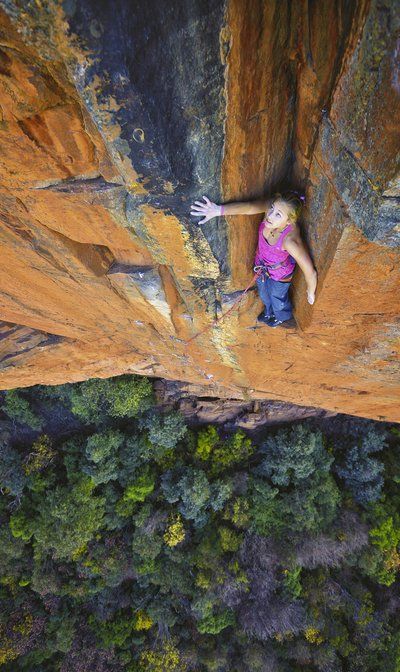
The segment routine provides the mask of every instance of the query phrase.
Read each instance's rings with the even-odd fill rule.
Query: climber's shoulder
[[[303,252],[305,249],[305,247],[300,234],[300,230],[298,224],[292,224],[292,229],[288,232],[283,240],[282,249],[285,250],[294,256],[298,252]]]
[[[285,250],[287,247],[287,245],[292,246],[292,244],[302,246],[302,241],[299,227],[297,223],[292,223],[291,228],[284,238],[282,246]]]

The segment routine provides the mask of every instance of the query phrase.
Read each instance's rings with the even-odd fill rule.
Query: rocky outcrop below
[[[205,389],[203,396],[281,401],[383,420],[399,421],[399,251],[398,102],[400,90],[397,37],[399,18],[395,3],[385,0],[298,2],[251,2],[208,0],[191,3],[56,1],[43,2],[0,1],[0,389],[134,373],[182,381]],[[218,201],[251,199],[285,187],[301,188],[307,194],[302,229],[319,274],[318,297],[313,307],[307,305],[303,278],[297,271],[293,285],[296,328],[269,330],[255,323],[261,305],[255,291],[249,291],[239,308],[215,326],[214,319],[226,311],[251,279],[258,218],[232,217],[199,225],[189,216],[190,202],[203,194]]]
[[[173,410],[178,411],[183,415],[187,423],[194,426],[208,424],[215,424],[222,426],[224,430],[243,429],[252,434],[260,431],[269,426],[280,425],[301,421],[312,418],[318,421],[324,419],[338,416],[335,412],[325,410],[318,408],[299,406],[285,402],[281,402],[273,400],[252,400],[246,401],[235,399],[210,398],[208,388],[203,389],[199,386],[157,379],[154,383],[154,390],[158,408],[164,412]]]

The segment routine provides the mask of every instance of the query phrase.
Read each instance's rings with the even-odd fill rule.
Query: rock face
[[[184,416],[187,423],[192,426],[208,424],[218,424],[223,430],[244,429],[248,432],[255,433],[261,431],[267,426],[292,423],[312,418],[319,420],[339,416],[334,412],[312,407],[306,407],[274,400],[264,400],[248,401],[218,398],[210,398],[208,389],[203,387],[163,379],[154,381],[154,389],[158,408],[164,411],[177,410]],[[347,415],[341,417],[350,419]]]
[[[298,2],[275,0],[200,0],[196,3],[75,0],[41,2],[0,1],[0,312],[0,389],[43,383],[52,384],[131,372],[177,380],[202,387],[210,396],[243,399],[270,399],[399,422],[399,206],[400,188],[398,173],[400,72],[396,3],[385,0]],[[298,270],[292,287],[297,329],[275,330],[255,326],[260,303],[255,291],[249,291],[240,306],[215,326],[213,320],[227,310],[251,279],[258,217],[230,217],[200,225],[189,216],[190,202],[204,194],[219,202],[255,198],[287,186],[303,189],[307,198],[301,226],[319,274],[317,301],[311,308],[306,302],[304,280]]]

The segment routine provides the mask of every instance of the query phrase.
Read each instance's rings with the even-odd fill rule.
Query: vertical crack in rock
[[[296,102],[293,141],[293,155],[292,178],[295,184],[306,185],[320,124],[330,109],[333,94],[342,74],[344,66],[362,32],[366,18],[368,2],[362,0],[352,3],[342,0],[334,3],[306,3],[305,9],[299,4],[295,6],[295,18],[300,28],[294,36],[290,58],[296,65]]]

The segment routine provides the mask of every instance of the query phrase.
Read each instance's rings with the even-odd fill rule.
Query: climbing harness
[[[186,347],[193,341],[213,327],[217,326],[219,322],[226,318],[240,303],[249,290],[260,276],[263,283],[270,275],[267,269],[274,269],[285,265],[283,261],[276,264],[268,265],[263,263],[254,266],[254,276],[249,284],[234,303],[229,310],[225,313],[184,342]],[[293,272],[288,276],[280,279],[279,282],[290,282],[293,276]]]
[[[286,265],[285,262],[278,262],[278,263],[270,265],[264,263],[254,266],[254,271],[258,273],[261,277],[261,281],[264,282],[270,276],[269,269],[276,269]],[[291,274],[280,279],[278,282],[290,282],[293,276],[293,272]]]

